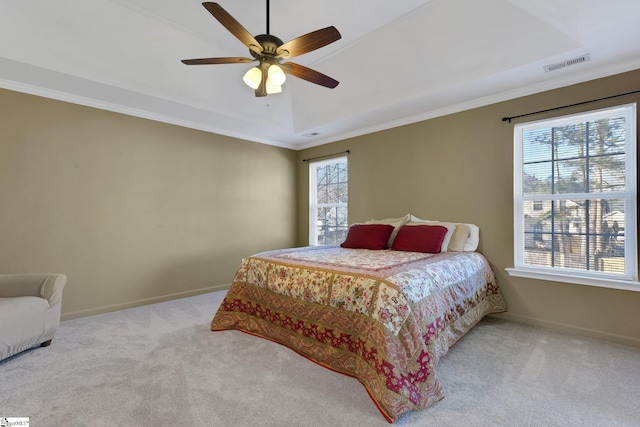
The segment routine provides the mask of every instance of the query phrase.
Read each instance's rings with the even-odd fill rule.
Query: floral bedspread
[[[457,340],[487,314],[506,311],[506,306],[488,262],[477,252],[430,254],[385,250],[348,249],[337,247],[307,247],[266,252],[244,259],[237,272],[233,283],[212,322],[212,331],[236,329],[276,341],[331,369],[357,378],[365,387],[385,418],[393,422],[404,412],[424,408],[444,398],[435,370],[437,362]]]

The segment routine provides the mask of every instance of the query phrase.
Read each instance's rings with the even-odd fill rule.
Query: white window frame
[[[347,156],[341,156],[339,157],[334,157],[329,159],[309,162],[309,245],[314,246],[318,246],[317,221],[316,212],[318,208],[322,208],[341,207],[348,208],[348,203],[317,204],[317,176],[315,172],[318,166],[322,166],[327,164],[331,164],[344,162],[348,162]]]
[[[511,276],[610,288],[640,291],[638,276],[637,221],[636,160],[637,142],[636,125],[636,103],[621,106],[515,125],[514,131],[514,267],[505,269]],[[596,119],[619,117],[625,116],[626,130],[625,163],[626,192],[616,193],[616,197],[625,198],[625,237],[625,274],[608,274],[604,272],[577,270],[562,268],[531,265],[524,262],[525,243],[524,222],[524,202],[536,198],[537,201],[541,196],[523,196],[523,136],[525,131],[557,127],[572,123],[590,121]],[[560,194],[543,196],[547,200],[582,198],[583,194]]]

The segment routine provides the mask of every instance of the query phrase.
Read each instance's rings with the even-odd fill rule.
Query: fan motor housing
[[[275,36],[268,34],[263,34],[255,36],[255,40],[259,42],[263,49],[264,49],[262,53],[258,54],[251,50],[250,49],[250,53],[254,58],[258,59],[262,55],[268,55],[275,56],[278,47],[284,44],[282,40]]]

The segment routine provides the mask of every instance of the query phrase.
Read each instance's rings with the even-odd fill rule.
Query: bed
[[[315,246],[285,249],[260,253],[243,260],[227,293],[211,324],[212,331],[238,330],[283,344],[309,359],[329,369],[354,377],[361,382],[384,417],[393,423],[403,413],[428,407],[444,397],[436,372],[437,361],[485,315],[506,311],[506,305],[489,264],[483,255],[473,251],[427,253],[404,250],[356,248],[336,246]]]

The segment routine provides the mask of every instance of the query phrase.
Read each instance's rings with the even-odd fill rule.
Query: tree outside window
[[[310,163],[310,205],[309,244],[314,245],[336,245],[341,243],[345,240],[348,229],[348,164],[346,156],[328,160]]]
[[[636,217],[635,164],[636,141],[635,136],[635,109],[634,105],[516,126],[515,199],[516,267],[564,270],[568,272],[591,273],[626,277],[635,280],[636,272],[635,239],[624,239],[630,235],[635,236]]]

